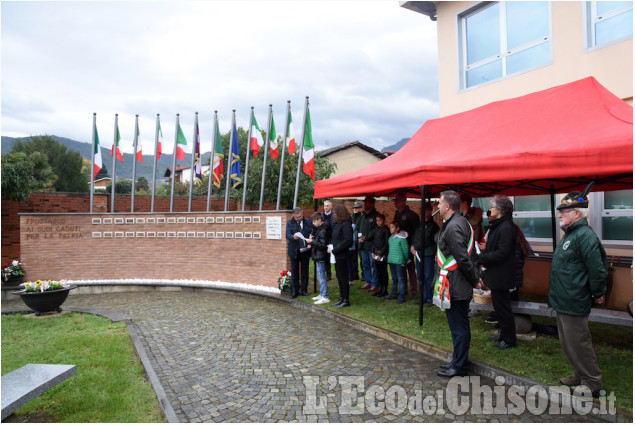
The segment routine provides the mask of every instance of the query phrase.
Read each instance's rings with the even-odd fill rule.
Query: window
[[[549,2],[515,1],[507,2],[480,4],[463,12],[458,15],[459,24],[461,88],[474,87],[487,82],[551,63],[552,55],[550,8]]]
[[[601,239],[604,241],[632,241],[633,233],[633,190],[621,190],[619,191],[604,192],[604,197],[603,208],[601,212],[601,226],[602,230]]]
[[[619,190],[606,192],[593,192],[588,195],[590,201],[588,223],[605,245],[617,248],[633,247],[633,190]],[[552,241],[551,214],[551,206],[550,195],[531,195],[529,196],[509,196],[514,205],[513,221],[519,226],[530,243],[551,245]],[[493,198],[487,198],[477,198],[473,199],[473,205],[482,208],[484,213],[483,227],[489,224],[485,215]],[[558,205],[565,193],[555,195],[555,204]],[[556,220],[556,227],[558,230],[558,224]],[[557,212],[555,214],[557,221]]]
[[[591,1],[584,4],[585,23],[586,27],[585,38],[585,48],[590,49],[631,38],[633,33],[633,3],[629,1]]]

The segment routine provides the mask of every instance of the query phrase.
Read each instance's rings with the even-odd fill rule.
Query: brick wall
[[[26,279],[79,279],[83,280],[124,279],[195,279],[254,284],[276,287],[280,270],[288,270],[287,242],[284,237],[285,223],[292,215],[284,212],[234,212],[230,213],[116,214],[24,214],[20,215],[21,235],[21,259],[27,272]],[[267,217],[279,217],[281,239],[267,239]],[[217,238],[221,234],[234,233],[231,238]],[[219,217],[226,221],[229,217],[234,223],[218,223]],[[242,233],[242,238],[236,238],[236,232]],[[214,223],[208,223],[214,217]]]
[[[46,192],[33,192],[22,205],[16,201],[2,199],[1,210],[1,223],[2,245],[1,258],[3,264],[16,259],[20,259],[20,226],[19,213],[86,213],[90,211],[90,194]],[[98,213],[110,212],[111,195],[95,194],[93,201],[93,212]],[[131,199],[130,195],[116,195],[115,200],[115,212],[130,213]],[[150,212],[151,196],[135,196],[135,212]],[[155,212],[169,212],[170,197],[155,197]],[[174,197],[173,212],[185,212],[188,208],[188,197]],[[192,211],[205,211],[207,207],[207,198],[193,198],[192,203]],[[215,211],[222,211],[224,207],[224,199],[212,199],[210,210]],[[230,199],[228,203],[228,210],[235,210],[242,209],[242,203],[234,199]],[[263,209],[270,210],[275,209],[275,205],[265,204]],[[254,210],[258,208],[247,205],[246,210]]]

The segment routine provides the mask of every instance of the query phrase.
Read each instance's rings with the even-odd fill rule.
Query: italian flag
[[[139,143],[139,137],[140,135],[139,128],[137,128],[137,148],[136,157],[137,161],[141,163],[143,162],[142,153],[142,144]]]
[[[116,151],[116,158],[120,160],[122,164],[123,162],[123,157],[121,152],[119,148],[120,134],[118,126],[117,127],[116,145],[114,143],[111,149],[111,157],[115,155],[115,149]]]
[[[285,142],[288,148],[288,152],[290,155],[296,152],[296,145],[295,141],[291,111],[289,110],[288,122],[287,133],[287,137]]]
[[[176,155],[178,160],[183,161],[185,160],[185,153],[186,155],[185,149],[187,149],[187,142],[179,123],[178,128],[178,134],[176,151]]]
[[[279,152],[277,140],[277,137],[274,120],[273,115],[272,115],[269,135],[269,139],[270,153],[272,159],[278,158]]]
[[[307,108],[306,124],[305,129],[303,147],[303,171],[308,175],[314,180],[316,178],[315,174],[314,151],[314,145],[312,139],[312,135],[310,115],[309,109]]]
[[[257,158],[260,148],[264,145],[264,141],[262,137],[262,134],[256,120],[255,115],[252,118],[251,135],[250,144],[250,148],[253,152],[253,156]]]
[[[213,182],[215,186],[220,188],[220,179],[224,176],[223,169],[223,159],[224,157],[222,147],[222,142],[217,118],[216,125],[216,134],[214,152],[213,177]]]
[[[160,159],[162,151],[163,136],[162,133],[161,127],[159,121],[159,136],[158,140],[157,149],[156,156],[157,154],[157,160]]]
[[[94,128],[94,137],[95,141],[94,146],[94,158],[93,169],[94,173],[92,178],[95,179],[98,173],[99,173],[103,166],[100,147],[99,143],[98,134],[96,126]]]

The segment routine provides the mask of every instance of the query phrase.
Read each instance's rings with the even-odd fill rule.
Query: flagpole
[[[194,126],[193,145],[192,151],[190,180],[189,191],[188,208],[188,212],[191,212],[192,199],[193,181],[195,177],[195,169],[194,169],[197,140],[197,132],[198,116],[198,112],[195,112]]]
[[[159,135],[160,119],[160,115],[161,114],[157,113],[155,133],[155,152],[153,166],[152,183],[151,206],[151,212],[154,212],[155,193],[156,189],[156,175],[157,163],[158,145]]]
[[[135,194],[136,172],[136,168],[138,144],[138,135],[139,131],[138,126],[138,113],[135,116],[135,124],[134,143],[133,141],[134,146],[133,163],[132,174],[131,197],[131,212],[134,213]]]
[[[210,160],[209,177],[208,183],[207,200],[207,204],[206,211],[210,213],[210,206],[212,187],[215,157],[215,151],[217,140],[216,136],[217,136],[218,127],[217,110],[215,110],[214,113],[213,137],[212,142],[212,152]]]
[[[234,126],[236,125],[235,120],[235,108],[232,112],[232,126],[230,131],[229,152],[227,163],[226,182],[225,200],[224,207],[224,211],[227,212],[228,210],[228,199],[230,187],[231,173],[231,165],[233,153],[233,142]]]
[[[309,98],[310,97],[306,96],[305,104],[304,117],[302,131],[302,142],[300,148],[298,161],[298,165],[296,177],[296,182],[294,195],[293,208],[297,206],[298,193],[299,189],[300,169],[302,163],[305,134],[307,114],[309,102]]]
[[[281,196],[284,167],[285,153],[287,147],[286,144],[286,140],[288,136],[289,117],[290,109],[290,100],[288,100],[287,112],[286,117],[284,134],[283,141],[281,161],[280,168],[278,190],[277,197],[276,210],[280,210]]]
[[[268,124],[265,140],[264,147],[265,147],[261,184],[259,211],[263,211],[263,205],[265,184],[266,170],[267,164],[268,152],[270,149],[270,144],[269,137],[271,129],[272,111],[272,104],[269,105]]]
[[[249,166],[249,160],[251,149],[251,139],[253,123],[254,112],[254,108],[252,105],[250,114],[248,135],[247,142],[247,149],[245,170],[245,174],[243,182],[242,211],[245,211],[245,207],[247,192],[247,182]]]
[[[177,112],[176,116],[175,135],[174,144],[173,157],[172,168],[172,172],[171,177],[172,177],[170,197],[170,212],[173,212],[174,193],[174,189],[176,173],[176,161],[177,147],[178,139],[179,119],[179,115]]]
[[[89,210],[92,215],[93,212],[94,188],[94,176],[95,178],[94,172],[95,150],[95,145],[96,137],[95,139],[96,131],[96,113],[93,113],[92,139],[91,162],[91,168],[90,173],[91,177],[90,192],[90,208]]]
[[[112,151],[113,157],[111,186],[111,213],[115,213],[115,193],[116,171],[117,147],[118,114],[115,114],[115,120],[113,146]]]

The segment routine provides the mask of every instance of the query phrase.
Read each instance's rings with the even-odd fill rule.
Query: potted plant
[[[2,270],[1,274],[2,282],[13,282],[17,284],[24,278],[25,272],[21,264],[18,260],[13,260],[10,265],[6,263],[2,265]]]
[[[20,296],[25,304],[34,311],[37,317],[43,313],[53,311],[62,312],[61,306],[67,298],[69,291],[76,288],[76,286],[69,285],[62,281],[56,281],[48,280],[46,281],[38,280],[34,282],[27,282],[23,284],[24,289],[12,293]]]

